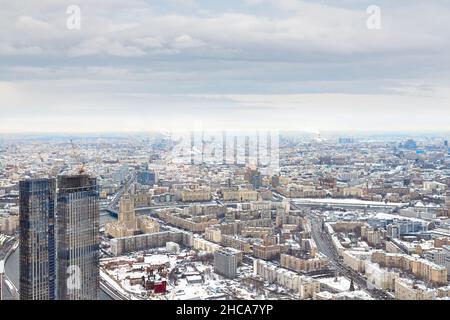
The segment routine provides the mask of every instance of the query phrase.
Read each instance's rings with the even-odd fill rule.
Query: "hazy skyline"
[[[0,0],[0,132],[116,132],[185,129],[190,130],[200,125],[206,129],[268,129],[316,131],[448,131],[450,87],[450,20],[450,4],[445,0],[418,1],[357,0],[335,1],[258,0],[232,1],[170,0],[164,1],[122,0],[38,1],[27,0],[19,2]],[[381,30],[369,30],[366,26],[368,5],[378,5],[381,9]],[[68,30],[66,9],[71,4],[81,8],[81,30]]]

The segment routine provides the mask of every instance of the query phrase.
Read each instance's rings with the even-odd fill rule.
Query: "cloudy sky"
[[[446,0],[211,0],[38,0],[0,0],[0,132],[131,131],[204,128],[237,129],[281,129],[315,131],[338,130],[411,131],[450,130],[450,2]],[[367,9],[372,4],[381,8],[381,30],[367,29]],[[72,4],[81,9],[81,28],[72,30],[67,27],[67,8]]]

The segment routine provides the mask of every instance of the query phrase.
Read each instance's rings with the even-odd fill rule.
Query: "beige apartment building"
[[[450,238],[446,237],[438,237],[434,239],[434,247],[437,248],[442,248],[443,246],[450,245]]]
[[[148,193],[138,193],[133,195],[134,199],[134,206],[137,207],[148,207],[152,205],[152,195]]]
[[[222,233],[220,229],[214,226],[215,227],[207,227],[205,230],[205,239],[216,243],[220,243],[222,240]]]
[[[210,190],[206,190],[200,189],[202,190],[182,190],[181,193],[181,201],[184,202],[197,202],[210,201],[211,199],[211,192]]]
[[[236,236],[230,235],[222,235],[222,239],[221,244],[224,246],[233,248],[241,251],[245,253],[249,253],[253,252],[253,248],[252,244],[243,239]]]
[[[379,247],[382,245],[382,241],[385,237],[385,232],[384,230],[376,229],[366,226],[361,226],[361,238],[366,241],[370,246],[375,247]]]
[[[155,220],[147,216],[142,216],[137,218],[137,226],[138,230],[145,234],[156,233],[160,231],[160,227],[159,223]]]
[[[278,244],[254,244],[253,247],[253,254],[255,258],[266,260],[272,260],[277,259],[279,258],[282,251],[282,246]]]
[[[346,188],[342,188],[342,195],[345,197],[354,197],[358,198],[362,197],[363,193],[363,188],[357,187],[344,187]]]
[[[270,227],[245,227],[241,229],[241,234],[243,237],[260,238],[261,238],[272,235],[273,231],[274,230]]]
[[[436,295],[436,290],[428,288],[422,285],[415,284],[412,280],[408,279],[400,278],[395,279],[395,298],[398,300],[431,300],[435,299]]]
[[[223,200],[226,201],[238,201],[242,202],[247,201],[254,201],[258,200],[258,193],[257,191],[249,190],[224,190],[222,191],[223,195]]]
[[[298,272],[309,272],[323,269],[328,266],[328,260],[324,257],[319,257],[307,259],[304,259],[289,255],[285,254],[281,254],[280,259],[280,263],[282,267]]]
[[[275,266],[277,265],[260,260],[254,260],[254,274],[260,276],[265,281],[271,283],[275,283],[287,289],[299,294],[300,299],[312,299],[316,294],[320,292],[320,283],[316,280],[310,277],[300,275],[295,272],[282,268]]]
[[[199,237],[194,237],[193,242],[193,248],[197,250],[207,252],[209,253],[213,253],[223,247],[220,246],[220,245],[204,239]]]
[[[445,267],[436,264],[427,260],[403,254],[390,253],[386,253],[383,251],[374,251],[372,254],[372,262],[377,263],[382,267],[398,268],[411,273],[418,278],[436,285],[447,285],[447,271]]]
[[[159,217],[167,223],[193,232],[205,232],[206,228],[212,225],[218,224],[218,219],[210,219],[206,221],[198,221],[198,222],[188,218],[184,218],[179,216],[175,213],[166,210],[157,212]]]
[[[321,198],[326,196],[327,195],[327,191],[325,190],[316,188],[314,185],[305,185],[291,184],[286,187],[278,187],[277,190],[279,192],[285,196],[291,198]]]

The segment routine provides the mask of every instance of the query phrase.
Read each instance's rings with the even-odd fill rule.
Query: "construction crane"
[[[38,154],[40,161],[40,168],[42,172],[50,176],[57,176],[59,173],[61,168],[60,167],[60,166],[47,162],[48,167],[47,171],[45,165],[46,165],[46,161],[45,161],[44,157],[40,151]],[[48,161],[48,156],[47,159]]]
[[[72,139],[70,141],[72,149],[72,155],[73,159],[75,159],[80,165],[79,170],[78,168],[78,173],[81,175],[85,173],[85,162],[81,160],[80,154],[78,153],[77,153],[75,144]]]

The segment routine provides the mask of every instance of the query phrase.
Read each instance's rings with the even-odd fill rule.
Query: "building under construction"
[[[97,300],[97,294],[99,285],[99,193],[96,178],[85,175],[78,175],[74,176],[58,176],[58,214],[57,218],[58,232],[58,300]]]

